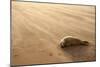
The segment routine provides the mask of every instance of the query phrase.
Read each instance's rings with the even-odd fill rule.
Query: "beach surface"
[[[11,61],[12,65],[21,65],[36,64],[40,64],[59,63],[67,62],[90,61],[95,61],[95,39],[95,6],[91,6],[73,5],[57,4],[43,3],[25,2],[12,1],[12,10],[11,8],[12,16],[12,33],[11,31],[12,36],[11,43],[12,41],[11,48]],[[71,47],[64,49],[64,50],[59,47],[59,43],[62,38],[66,36],[71,36],[76,37],[82,40],[85,40],[90,42],[89,46],[79,46]]]

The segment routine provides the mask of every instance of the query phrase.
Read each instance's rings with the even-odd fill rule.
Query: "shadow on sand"
[[[95,51],[95,45],[91,45],[87,46],[73,46],[67,47],[63,49],[62,49],[65,55],[67,56],[69,53],[70,57],[71,55],[72,61],[76,62],[75,61],[77,62],[78,61],[95,61],[96,59],[96,51],[95,53],[96,49]]]

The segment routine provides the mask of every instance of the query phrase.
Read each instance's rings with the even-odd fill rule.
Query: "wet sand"
[[[33,64],[37,64],[56,63],[67,62],[82,61],[94,61],[95,59],[95,6],[88,6],[70,5],[56,4],[40,3],[28,2],[24,2],[12,1],[12,49],[12,55],[11,59],[12,65],[22,65]],[[59,46],[59,41],[66,36],[71,36],[76,37],[80,39],[89,41],[90,42],[89,46],[84,46],[69,47],[65,49],[61,49]]]

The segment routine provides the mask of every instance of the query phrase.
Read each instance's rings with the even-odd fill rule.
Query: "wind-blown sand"
[[[12,1],[12,41],[12,51],[11,61],[12,65],[19,65],[36,64],[55,63],[67,62],[80,61],[94,61],[95,59],[95,6],[70,5],[56,4],[40,3],[26,2],[22,2]],[[89,46],[82,46],[70,47],[63,50],[59,48],[59,41],[65,36],[74,36],[80,38],[78,39],[86,40],[90,42]]]

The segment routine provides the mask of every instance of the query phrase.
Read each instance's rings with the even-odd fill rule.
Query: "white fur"
[[[60,41],[60,43],[63,43],[64,42],[64,38],[65,39],[73,36],[67,36],[63,37]]]

